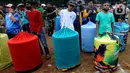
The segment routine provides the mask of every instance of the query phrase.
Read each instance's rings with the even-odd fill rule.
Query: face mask
[[[31,10],[31,7],[26,7],[27,10]]]

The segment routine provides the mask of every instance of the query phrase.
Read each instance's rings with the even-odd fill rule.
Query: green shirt
[[[46,17],[46,10],[40,7],[40,8],[37,9],[41,12],[42,15],[42,18],[45,19]]]
[[[96,19],[96,21],[99,21],[99,28],[98,33],[101,34],[106,33],[106,31],[111,32],[112,32],[112,23],[116,22],[115,21],[113,14],[109,12],[108,13],[104,13],[102,10],[101,12],[97,14]]]

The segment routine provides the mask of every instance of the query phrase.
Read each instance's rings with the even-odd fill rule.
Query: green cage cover
[[[116,69],[117,68],[118,60],[119,46],[119,38],[116,36],[112,34],[108,33],[106,34],[104,34],[97,37],[95,37],[94,42],[95,51],[94,60],[95,67],[103,71],[107,70],[112,71]]]
[[[54,33],[52,37],[53,41],[54,49],[54,53],[55,57],[56,65],[58,68],[59,69],[64,70],[62,69],[66,70],[73,67],[77,66],[80,62],[80,52],[79,41],[79,37],[78,32],[72,30],[68,28],[65,27],[60,30]]]
[[[11,65],[12,65],[12,62],[9,50],[8,45],[7,43],[8,39],[7,35],[5,34],[0,33],[0,70],[2,70],[6,68]]]

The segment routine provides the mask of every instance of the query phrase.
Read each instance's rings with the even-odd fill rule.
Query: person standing
[[[50,56],[48,46],[47,44],[45,35],[42,28],[43,23],[42,16],[41,12],[33,8],[33,4],[35,3],[31,2],[28,2],[26,5],[27,10],[26,14],[27,12],[27,16],[30,23],[30,27],[31,33],[37,35],[39,38],[41,42],[44,47],[45,53],[46,53],[46,57],[47,59],[51,57]],[[41,46],[40,45],[41,54],[43,54],[43,51]]]
[[[88,23],[89,21],[89,20],[94,23],[96,23],[96,19],[95,21],[96,17],[96,16],[98,12],[98,11],[96,7],[94,7],[94,5],[93,1],[89,1],[88,6],[84,11],[83,15],[84,19],[85,17]]]
[[[42,16],[42,18],[44,22],[43,21],[44,29],[45,33],[47,33],[47,29],[46,16],[46,5],[44,4],[38,4],[38,8],[37,9],[41,12]]]
[[[46,7],[45,9],[46,5],[44,4],[38,4],[38,8],[37,9],[41,12],[43,20],[45,20],[46,16]]]
[[[74,30],[74,25],[73,24],[76,18],[76,13],[72,10],[74,10],[75,3],[73,2],[69,2],[68,7],[68,9],[61,10],[60,15],[61,21],[60,19],[61,27],[61,28],[66,27],[72,30]]]
[[[55,25],[55,20],[54,22],[55,19],[57,10],[53,7],[51,3],[47,3],[47,11],[46,9],[48,23],[48,35],[51,36],[52,36],[52,35],[54,31]]]
[[[8,13],[7,13],[5,17],[6,31],[7,34],[9,39],[13,38],[14,37],[21,31],[20,20],[21,16],[20,18],[20,14],[15,11],[15,8],[13,4],[8,4],[4,7],[6,7]]]
[[[115,32],[114,31],[114,24],[115,20],[113,15],[110,11],[109,13],[109,3],[107,2],[106,1],[103,5],[103,11],[101,11],[101,12],[97,14],[96,19],[97,23],[96,21],[96,34],[97,36],[102,34],[107,32],[106,31],[110,32],[111,33]]]
[[[82,4],[76,4],[76,6],[74,10],[73,10],[76,14],[76,18],[74,22],[74,26],[75,32],[76,30],[79,34],[80,45],[80,49],[82,49],[82,48],[81,45],[82,47],[81,42],[82,42],[81,37],[81,26],[84,22],[83,21],[84,17],[83,19],[83,12],[84,8]],[[81,2],[80,1],[80,3],[81,3]]]
[[[20,5],[19,3],[17,7],[22,11],[22,17],[21,21],[23,25],[22,26],[23,31],[28,31],[26,32],[31,33],[29,25],[29,22],[27,17],[26,12],[27,11],[24,4],[21,3]]]

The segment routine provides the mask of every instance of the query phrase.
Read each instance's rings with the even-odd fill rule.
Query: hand
[[[88,13],[92,13],[92,10],[89,10]]]
[[[37,32],[37,36],[40,36],[40,34],[41,33]]]
[[[57,7],[55,11],[58,11],[58,9]]]
[[[50,14],[47,13],[46,15],[48,16]]]
[[[57,12],[59,10],[54,10],[54,12]]]
[[[98,34],[96,34],[96,37],[100,35]]]
[[[13,16],[12,15],[12,13],[9,13],[9,17]]]

